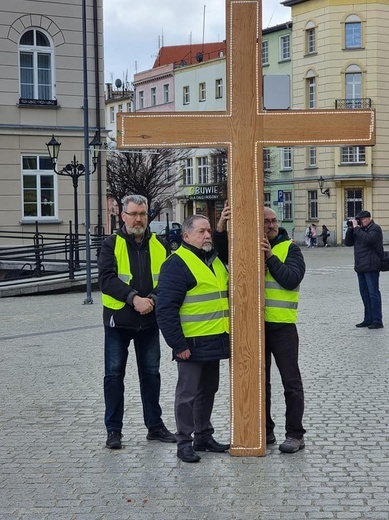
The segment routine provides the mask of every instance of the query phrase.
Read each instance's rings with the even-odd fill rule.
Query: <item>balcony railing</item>
[[[355,98],[351,99],[341,99],[335,100],[335,108],[338,109],[362,109],[371,108],[371,98]]]

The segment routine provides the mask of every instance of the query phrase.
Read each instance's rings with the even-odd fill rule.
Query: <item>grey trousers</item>
[[[186,445],[192,445],[192,435],[194,432],[194,439],[199,443],[203,440],[210,438],[215,431],[211,423],[211,417],[215,395],[219,387],[220,360],[207,362],[189,362],[183,361],[177,362],[178,374],[178,378],[175,396],[175,415],[177,430],[176,436],[178,449],[182,448]]]

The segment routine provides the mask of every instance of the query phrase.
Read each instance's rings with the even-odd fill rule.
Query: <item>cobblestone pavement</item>
[[[83,305],[84,293],[6,298],[0,300],[0,386],[2,403],[0,417],[0,519],[35,520],[103,520],[107,519],[164,520],[216,520],[389,519],[389,418],[388,383],[389,273],[381,276],[386,329],[372,331],[354,327],[363,317],[356,276],[352,268],[352,249],[339,248],[303,249],[308,268],[301,290],[299,326],[301,345],[301,364],[306,396],[306,449],[294,455],[282,454],[275,445],[264,458],[242,458],[204,452],[200,464],[184,464],[176,458],[175,446],[146,440],[146,432],[142,420],[137,378],[132,348],[127,379],[124,439],[125,450],[106,450],[103,417],[102,380],[103,374],[101,308],[99,293],[94,293],[94,305]],[[174,431],[173,399],[177,368],[170,360],[170,349],[162,345],[162,400],[165,424]],[[229,436],[229,403],[228,362],[223,362],[221,387],[217,397],[213,418],[216,439],[226,443]],[[283,436],[283,399],[278,373],[274,372],[274,411],[279,441]]]

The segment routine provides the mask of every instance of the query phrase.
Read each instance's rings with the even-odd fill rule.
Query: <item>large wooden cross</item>
[[[261,456],[266,454],[265,429],[264,363],[263,317],[264,309],[264,260],[260,248],[260,238],[263,234],[263,146],[276,146],[287,147],[297,145],[373,145],[375,137],[374,110],[356,110],[262,111],[261,42],[261,0],[226,0],[227,19],[227,84],[228,99],[226,112],[144,113],[120,114],[118,118],[118,148],[159,148],[163,147],[204,148],[226,147],[228,151],[228,199],[233,211],[229,228],[230,258],[231,371],[231,454],[237,456]]]

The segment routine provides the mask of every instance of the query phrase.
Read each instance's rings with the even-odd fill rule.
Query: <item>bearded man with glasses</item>
[[[160,345],[159,332],[155,314],[156,292],[161,265],[169,254],[169,249],[167,243],[148,229],[148,203],[146,198],[140,195],[128,195],[122,201],[123,209],[122,213],[123,227],[104,241],[98,258],[99,282],[102,295],[104,328],[105,332],[105,374],[104,378],[105,424],[107,431],[106,448],[115,449],[122,449],[122,433],[124,409],[124,380],[128,355],[129,344],[133,339],[137,363],[144,422],[148,430],[147,439],[170,443],[176,443],[175,435],[166,428],[162,420],[162,411],[159,403],[161,382],[160,373]]]

